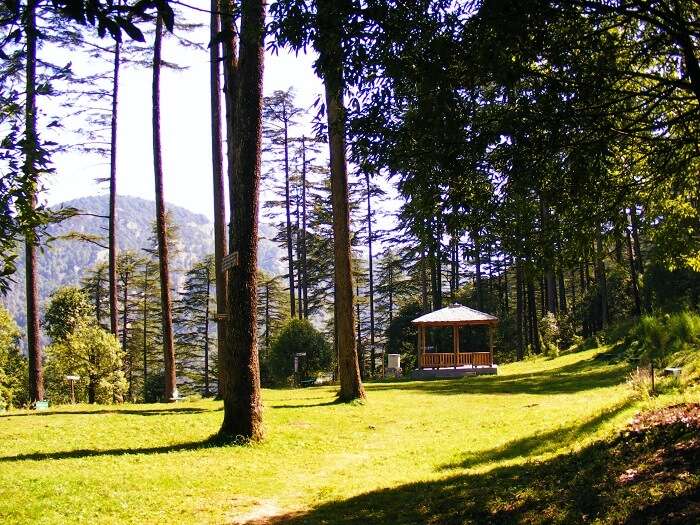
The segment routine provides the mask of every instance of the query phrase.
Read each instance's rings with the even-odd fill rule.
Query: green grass
[[[78,406],[57,408],[45,413],[14,412],[0,416],[0,523],[234,523],[271,516],[271,521],[307,523],[451,523],[501,521],[527,515],[527,509],[508,505],[540,496],[552,498],[561,487],[543,487],[523,480],[542,480],[577,460],[586,468],[595,463],[585,456],[620,429],[641,406],[630,398],[625,366],[594,358],[601,348],[550,359],[541,359],[503,366],[499,376],[453,380],[376,382],[367,384],[368,402],[363,405],[334,405],[334,387],[264,391],[266,438],[262,444],[220,447],[209,440],[222,421],[221,403],[206,400],[169,405]],[[550,509],[552,521],[565,520],[581,510]]]

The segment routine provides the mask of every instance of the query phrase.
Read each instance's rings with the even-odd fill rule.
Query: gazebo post
[[[458,364],[459,344],[459,328],[455,325],[453,328],[453,341],[454,363],[454,368],[456,369]]]
[[[424,327],[421,325],[418,330],[418,368],[421,369],[423,368],[422,363],[422,357],[424,353],[425,349],[425,336]]]
[[[489,325],[489,357],[490,367],[493,367],[493,332],[494,330],[493,325]]]

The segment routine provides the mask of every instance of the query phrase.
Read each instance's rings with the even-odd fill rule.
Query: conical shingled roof
[[[465,324],[463,325],[474,324],[494,324],[498,322],[498,318],[491,315],[462,305],[458,303],[453,303],[452,305],[423,315],[412,321],[413,324],[456,325]]]

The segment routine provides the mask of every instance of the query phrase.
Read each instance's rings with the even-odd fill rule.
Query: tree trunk
[[[600,324],[601,328],[606,328],[608,324],[608,297],[606,273],[604,262],[603,243],[602,234],[598,233],[596,240],[596,266],[595,266],[597,286],[598,284],[600,307]]]
[[[297,188],[295,203],[296,238],[295,249],[296,247],[296,268],[297,278],[296,283],[297,303],[298,317],[301,319],[305,318],[303,307],[303,287],[302,283],[303,277],[302,269],[301,252],[302,250],[301,241],[301,188]]]
[[[302,198],[302,223],[300,235],[301,237],[301,250],[302,272],[303,311],[304,318],[308,318],[309,314],[308,303],[308,285],[306,231],[307,225],[306,183],[306,138],[302,135]]]
[[[427,260],[424,248],[421,251],[421,257],[419,263],[420,267],[421,293],[422,309],[423,313],[428,313],[429,309],[428,291],[427,274],[427,268],[426,270]]]
[[[634,255],[633,245],[630,231],[626,229],[627,249],[627,254],[629,263],[631,279],[631,290],[635,306],[635,315],[640,316],[641,314],[641,301],[639,291],[637,270]]]
[[[210,351],[209,338],[210,301],[211,285],[211,278],[209,266],[206,267],[207,288],[207,300],[205,309],[204,326],[204,334],[205,338],[204,343],[204,396],[209,398],[210,392],[209,365],[209,355]]]
[[[631,232],[632,236],[635,262],[638,275],[642,274],[644,270],[639,235],[639,219],[637,213],[636,205],[630,206],[630,214]]]
[[[477,303],[479,307],[479,310],[483,311],[484,307],[484,299],[482,281],[481,256],[480,253],[481,249],[479,239],[475,234],[474,239],[475,263],[475,281],[477,296]]]
[[[25,253],[26,257],[25,268],[27,319],[27,330],[29,381],[29,395],[32,402],[44,400],[43,366],[39,316],[39,300],[37,276],[37,260],[36,249],[38,238],[35,230],[30,229],[25,232]],[[29,198],[29,207],[34,208],[36,204],[36,193],[34,188],[38,186],[37,163],[38,147],[36,93],[37,32],[36,23],[36,0],[28,0],[26,8],[25,30],[26,40],[26,90],[24,164],[23,170],[33,190]]]
[[[362,335],[361,318],[360,305],[359,301],[355,301],[356,312],[357,332],[357,342],[358,364],[360,372],[360,376],[363,381],[365,379],[364,358],[364,351],[362,343]],[[356,286],[356,297],[359,297],[359,286]]]
[[[286,240],[288,263],[288,276],[290,303],[290,318],[296,317],[296,307],[294,266],[291,215],[291,205],[289,163],[288,152],[288,126],[286,110],[286,106],[283,105],[284,139],[284,160],[285,182],[285,203],[286,225]]]
[[[235,9],[234,0],[220,0],[221,12],[221,29],[227,35],[222,44],[223,52],[224,94],[226,127],[226,137],[227,173],[229,188],[229,204],[233,203],[235,199],[233,191],[235,146],[236,108],[239,78],[238,67],[237,40],[238,33],[235,22]],[[227,338],[230,331],[227,325],[231,319],[230,299],[228,294],[230,275],[226,274],[225,278],[226,288],[226,304],[224,328],[225,335],[219,346],[219,359],[221,363],[222,348],[230,344]],[[220,363],[218,382],[219,397],[223,398],[226,387],[227,376]],[[228,241],[228,253],[233,253],[233,222],[232,218],[229,222]],[[229,210],[229,214],[233,215],[233,210]]]
[[[121,343],[123,355],[127,356],[127,345],[128,331],[127,327],[128,315],[128,298],[129,274],[127,270],[124,275],[124,279],[122,300],[123,304],[122,321],[122,341]],[[132,374],[132,365],[131,356],[129,356],[129,378],[128,396],[131,401],[133,399]]]
[[[164,362],[165,373],[164,397],[166,402],[172,400],[177,394],[172,314],[172,307],[170,283],[166,217],[163,184],[162,149],[160,127],[160,82],[163,23],[160,14],[156,20],[156,25],[153,64],[153,87],[152,91],[153,109],[152,119],[153,125],[153,150],[155,181],[156,217],[161,293]]]
[[[351,258],[349,203],[345,137],[345,110],[343,102],[344,85],[343,72],[343,51],[340,37],[345,21],[337,3],[332,0],[317,0],[317,13],[318,33],[316,41],[324,84],[329,140],[333,221],[335,274],[336,292],[335,303],[339,351],[340,401],[349,401],[366,397],[360,376],[354,337],[353,282]]]
[[[517,336],[516,357],[517,360],[522,360],[524,355],[523,334],[524,315],[523,286],[523,273],[522,264],[518,258],[516,261],[516,332]]]
[[[539,336],[535,294],[535,289],[532,277],[528,275],[527,282],[528,308],[530,316],[529,325],[530,323],[530,338],[533,349],[536,354],[542,353],[541,352]]]
[[[116,206],[117,194],[117,141],[118,107],[119,78],[120,64],[120,45],[117,41],[114,50],[113,81],[112,90],[110,161],[109,219],[109,238],[108,242],[109,276],[110,329],[112,334],[116,337],[118,336],[117,305],[117,243],[116,239],[117,219],[117,210]]]
[[[211,0],[210,35],[210,77],[212,149],[213,198],[214,216],[214,247],[216,290],[216,305],[217,313],[225,315],[228,311],[227,302],[227,275],[223,268],[223,259],[227,254],[225,191],[222,146],[223,138],[221,116],[220,47],[217,38],[221,29],[220,8],[219,0]],[[219,317],[217,325],[217,348],[221,348],[225,345],[226,329],[226,321],[224,317]],[[221,390],[221,382],[218,389]]]
[[[230,192],[233,198],[230,203],[232,230],[232,253],[237,254],[238,263],[229,276],[229,312],[227,344],[220,354],[220,367],[227,386],[223,391],[224,417],[220,435],[259,442],[263,437],[262,411],[256,317],[258,223],[262,125],[262,89],[264,58],[265,0],[243,0],[241,9],[240,60],[238,67],[239,81],[235,95],[234,150],[236,155],[228,160],[233,167]]]
[[[368,172],[365,173],[367,189],[367,211],[368,233],[368,260],[369,282],[369,297],[370,319],[370,372],[373,377],[375,373],[375,322],[374,299],[373,259],[373,243],[372,220],[371,193],[370,177]]]
[[[559,262],[558,280],[559,292],[558,297],[559,307],[559,311],[564,314],[568,314],[568,306],[566,296],[566,289],[564,273],[563,265],[561,259]]]
[[[144,292],[142,308],[143,306],[143,338],[142,342],[143,346],[142,348],[143,354],[143,390],[144,402],[147,402],[147,382],[148,378],[147,347],[148,313],[148,299],[147,295],[148,285],[148,271],[149,267],[147,262],[144,271]]]

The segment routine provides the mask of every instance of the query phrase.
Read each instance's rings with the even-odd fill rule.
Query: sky
[[[162,132],[165,198],[168,202],[213,218],[210,117],[209,57],[208,50],[181,49],[170,39],[164,46],[163,59],[190,66],[184,71],[163,70],[161,82]],[[118,194],[154,199],[151,112],[151,70],[123,67],[121,74],[119,102],[118,151],[117,163],[118,175]],[[68,152],[54,156],[55,173],[47,182],[46,200],[51,205],[80,197],[107,192],[107,184],[95,184],[95,179],[109,176],[109,159],[78,152]],[[277,55],[266,53],[264,71],[264,93],[268,95],[277,90],[295,89],[299,106],[310,107],[322,91],[322,84],[313,71],[314,56],[305,54],[296,56],[292,53],[282,51]],[[208,39],[208,27],[201,27],[190,38],[205,43]],[[89,62],[74,57],[74,69],[89,69]]]

